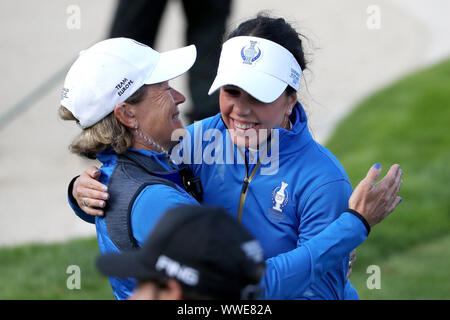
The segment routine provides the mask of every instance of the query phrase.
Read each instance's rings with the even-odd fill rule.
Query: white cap
[[[170,80],[181,75],[190,69],[196,60],[196,49],[194,45],[177,49],[163,53],[159,53],[148,46],[128,38],[114,38],[99,42],[88,49],[80,52],[79,56],[70,69],[66,77],[61,96],[61,105],[67,108],[79,121],[80,127],[85,128],[93,125],[112,112],[117,104],[123,102],[144,85],[154,84]]]
[[[232,37],[224,43],[222,48],[217,75],[208,93],[210,95],[224,85],[233,85],[241,88],[258,100],[266,103],[270,103],[276,100],[284,91],[288,85],[298,91],[300,84],[300,79],[302,74],[302,70],[294,56],[286,49],[282,46],[272,41],[262,38],[247,36]]]

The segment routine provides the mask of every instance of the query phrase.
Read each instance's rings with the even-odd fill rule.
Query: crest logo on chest
[[[281,186],[277,186],[272,192],[272,201],[273,207],[269,209],[268,215],[272,220],[273,221],[278,222],[284,219],[285,215],[283,211],[283,209],[287,204],[289,200],[289,194],[287,190],[288,184],[288,183],[282,181]]]

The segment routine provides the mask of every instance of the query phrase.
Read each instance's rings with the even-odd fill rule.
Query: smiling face
[[[167,149],[174,146],[179,141],[171,141],[171,136],[174,130],[179,129],[183,129],[184,127],[179,117],[180,112],[177,106],[185,101],[185,97],[178,91],[170,87],[168,81],[147,86],[147,92],[145,98],[140,102],[132,106],[132,112],[137,122],[139,130],[145,135],[149,137],[157,143]],[[136,138],[136,147],[147,147],[144,142]]]
[[[281,127],[286,129],[288,124],[288,118],[296,101],[296,95],[294,94],[289,96],[284,93],[277,99],[271,103],[264,103],[254,98],[245,91],[240,88],[235,86],[228,85],[221,88],[219,101],[222,118],[227,127],[233,142],[238,146],[252,147],[256,148],[258,144],[263,143],[270,134],[270,130],[276,127]]]

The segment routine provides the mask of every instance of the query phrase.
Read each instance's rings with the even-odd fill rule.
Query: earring
[[[295,106],[292,106],[292,107],[288,109],[288,115],[291,115],[292,113],[293,107]]]
[[[283,127],[285,129],[289,130],[290,128],[289,117],[287,116],[285,116]]]

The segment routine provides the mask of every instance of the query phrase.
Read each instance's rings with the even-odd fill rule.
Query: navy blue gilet
[[[128,251],[139,247],[133,233],[131,222],[131,214],[133,205],[136,199],[143,189],[150,185],[157,184],[167,185],[176,189],[183,188],[190,176],[186,174],[187,167],[179,170],[168,171],[158,164],[151,158],[136,152],[130,151],[126,151],[125,153],[118,155],[117,164],[109,180],[108,189],[110,196],[105,212],[105,222],[110,238],[116,247],[122,251]]]

